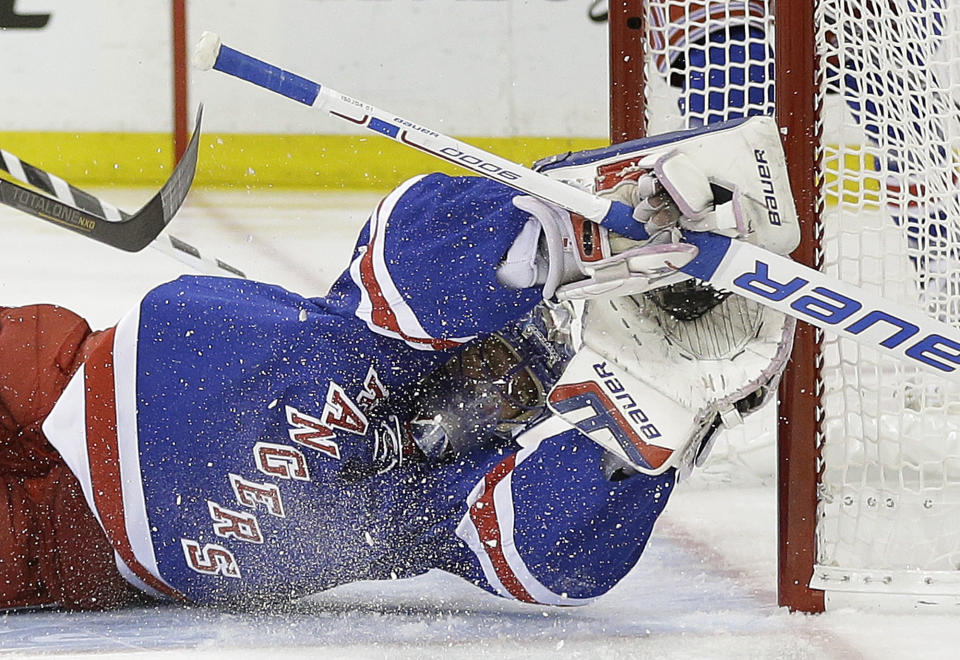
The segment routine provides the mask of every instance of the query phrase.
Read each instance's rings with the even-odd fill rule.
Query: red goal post
[[[791,361],[782,383],[780,424],[791,428],[781,430],[778,451],[778,546],[778,603],[803,611],[823,611],[823,593],[809,588],[803,575],[811,572],[814,562],[814,517],[816,509],[817,457],[817,360]],[[802,243],[793,258],[808,265],[818,266],[815,232],[818,199],[815,160],[815,74],[813,44],[814,25],[812,2],[780,2],[775,24],[793,24],[795,38],[781,41],[786,52],[777,51],[777,122],[783,129],[792,185],[801,219]],[[643,53],[646,49],[648,20],[645,0],[611,0],[609,7],[610,73],[610,132],[613,143],[645,136],[647,101],[643,92],[645,72]],[[795,343],[796,354],[815,354],[819,331],[812,326],[800,322]]]
[[[818,406],[820,329],[798,322],[793,355],[781,384],[778,445],[778,603],[796,610],[818,612],[824,608],[823,592],[809,588],[808,583],[814,562],[815,525],[819,455],[820,415]],[[816,56],[813,2],[776,2],[774,25],[791,25],[791,39],[777,39],[775,57],[777,88],[776,96],[777,122],[781,129],[796,204],[801,222],[801,244],[792,256],[799,262],[818,268],[822,265],[818,226],[820,201],[817,168]]]
[[[960,210],[956,156],[960,143],[957,98],[960,94],[960,9],[947,8],[944,0],[864,0],[854,5],[836,0],[803,1],[610,0],[610,137],[615,143],[662,130],[668,114],[682,125],[687,118],[677,111],[677,86],[665,64],[680,53],[722,22],[749,21],[772,61],[776,91],[772,105],[781,131],[802,228],[802,240],[794,259],[874,290],[889,299],[921,307],[942,320],[960,325]],[[896,608],[921,609],[932,604],[960,605],[960,391],[800,323],[793,356],[781,386],[778,446],[779,603],[793,609],[815,613],[833,605],[894,602]],[[685,7],[690,13],[686,24],[672,23]]]

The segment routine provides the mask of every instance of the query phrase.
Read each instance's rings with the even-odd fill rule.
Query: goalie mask
[[[511,438],[549,414],[546,408],[546,395],[557,381],[573,354],[569,332],[573,313],[569,306],[543,304],[519,322],[484,338],[476,340],[416,386],[410,394],[413,410],[409,428],[415,443],[426,456],[436,459],[462,451],[492,435],[503,438]]]

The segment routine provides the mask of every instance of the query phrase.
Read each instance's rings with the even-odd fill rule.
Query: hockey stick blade
[[[4,170],[17,181],[31,186],[67,205],[87,212],[110,221],[127,220],[130,214],[86,191],[77,187],[57,176],[21,159],[12,153],[0,148],[0,169]],[[170,258],[185,264],[198,272],[214,275],[224,275],[245,278],[245,272],[217,258],[204,255],[198,248],[170,233],[163,236],[159,236],[148,246]]]
[[[157,238],[179,209],[187,195],[194,178],[198,156],[198,149],[202,111],[202,105],[198,110],[194,132],[186,150],[169,178],[157,194],[138,211],[129,215],[123,214],[118,217],[112,212],[100,213],[84,210],[38,193],[4,179],[0,179],[0,202],[6,205],[71,230],[108,245],[130,252],[140,251]]]
[[[922,310],[895,304],[857,287],[754,245],[707,232],[684,232],[686,241],[699,247],[699,255],[679,270],[722,289],[730,291],[915,366],[960,382],[960,330],[925,315]],[[201,69],[215,69],[247,81],[394,140],[433,155],[594,220],[613,231],[638,240],[649,238],[626,205],[606,202],[600,198],[512,162],[399,117],[223,45],[217,35],[204,32],[194,54],[194,65]]]

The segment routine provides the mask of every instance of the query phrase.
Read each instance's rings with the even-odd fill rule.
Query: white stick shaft
[[[204,69],[213,68],[255,84],[302,103],[325,111],[335,118],[346,121],[474,172],[501,182],[523,192],[549,201],[628,237],[643,240],[649,237],[642,225],[633,220],[631,208],[624,204],[604,199],[549,178],[528,168],[385,111],[223,45],[213,33],[203,33],[194,55],[194,65]]]
[[[348,96],[328,87],[322,87],[313,106],[324,110],[334,117],[356,124],[436,157],[498,181],[527,193],[547,200],[596,222],[601,222],[610,210],[611,202],[548,177],[516,163],[451,137],[442,134]]]

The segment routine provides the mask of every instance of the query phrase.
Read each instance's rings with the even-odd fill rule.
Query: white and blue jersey
[[[600,467],[601,449],[575,431],[563,429],[522,447],[514,441],[490,436],[444,462],[410,461],[386,472],[375,469],[377,430],[393,406],[391,395],[418,382],[474,338],[496,331],[529,312],[541,300],[539,289],[510,290],[497,282],[495,269],[528,217],[511,204],[514,191],[489,180],[432,175],[407,182],[383,200],[362,232],[350,266],[324,298],[306,298],[264,283],[205,277],[185,277],[154,289],[90,352],[44,424],[44,432],[79,479],[87,501],[114,548],[118,566],[130,582],[149,594],[203,604],[296,597],[352,581],[413,575],[439,567],[495,593],[530,602],[577,605],[605,592],[633,567],[672,488],[673,475],[607,481]]]

